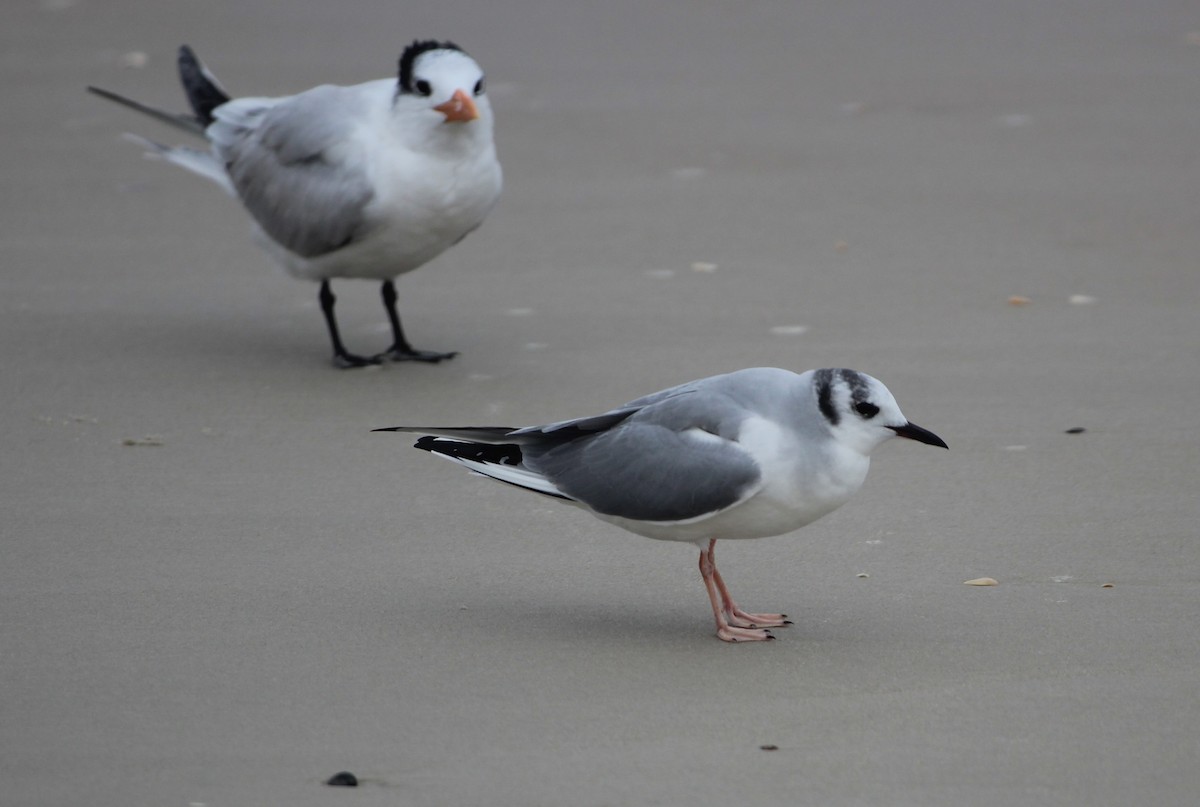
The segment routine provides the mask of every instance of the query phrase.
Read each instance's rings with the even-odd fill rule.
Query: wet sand
[[[1200,384],[1199,16],[1192,3],[853,2],[827,5],[609,2],[569,10],[556,3],[149,3],[31,0],[10,11],[3,36],[3,415],[3,561],[0,565],[0,800],[5,805],[839,805],[1187,805],[1200,787],[1200,511],[1193,407]],[[407,41],[452,37],[487,68],[507,189],[481,230],[398,285],[403,320],[416,347],[462,351],[451,363],[344,372],[331,368],[314,286],[286,278],[252,242],[240,208],[207,183],[142,158],[119,134],[175,135],[82,92],[91,83],[181,109],[173,52],[189,42],[234,94],[264,95],[387,76]],[[715,639],[692,548],[644,540],[552,503],[468,475],[371,428],[403,424],[528,424],[592,413],[677,382],[756,364],[791,369],[846,365],[884,379],[910,418],[947,439],[950,453],[898,441],[879,450],[866,488],[845,508],[794,535],[722,546],[722,570],[744,606],[789,612],[796,624],[766,646],[728,646]],[[350,349],[381,350],[388,338],[375,284],[344,282],[334,287]],[[354,793],[321,784],[342,769],[364,780]]]

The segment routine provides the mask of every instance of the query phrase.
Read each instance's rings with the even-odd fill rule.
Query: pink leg
[[[757,628],[784,627],[792,624],[787,618],[787,614],[750,613],[741,609],[732,598],[716,566],[715,557],[715,538],[710,543],[707,552],[710,565],[712,569],[714,582],[720,595],[723,610],[730,625],[746,628]]]
[[[729,617],[726,602],[727,592],[716,570],[713,555],[714,538],[710,543],[707,550],[701,549],[699,563],[699,568],[711,602],[717,629],[717,637],[728,642],[751,641],[765,641],[775,639],[768,630],[749,627],[741,624],[733,624]]]

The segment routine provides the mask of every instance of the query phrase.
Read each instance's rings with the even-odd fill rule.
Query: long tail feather
[[[193,116],[168,112],[136,101],[108,90],[93,86],[88,86],[87,91],[98,96],[139,112],[166,124],[197,136],[203,137],[206,126]]]

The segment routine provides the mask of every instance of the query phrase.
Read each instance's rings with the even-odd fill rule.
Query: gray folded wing
[[[368,227],[363,210],[373,196],[372,186],[352,137],[356,119],[362,114],[363,97],[352,88],[323,86],[286,99],[239,99],[216,109],[216,122],[206,131],[246,208],[268,236],[292,252],[309,259],[343,247]]]
[[[668,390],[669,395],[656,394],[649,405],[613,411],[624,415],[619,422],[599,433],[550,445],[524,446],[524,466],[548,478],[558,489],[604,515],[654,522],[684,521],[719,512],[751,496],[761,486],[761,470],[751,455],[738,445],[735,438],[747,414],[740,406],[720,396],[691,396]],[[572,422],[555,424],[559,432]]]

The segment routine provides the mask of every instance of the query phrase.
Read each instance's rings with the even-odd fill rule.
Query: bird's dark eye
[[[482,78],[477,81],[473,91],[475,96],[479,96],[483,94],[485,90],[485,82],[483,78]]]
[[[860,402],[854,405],[855,411],[865,419],[870,419],[877,415],[880,411],[878,406],[869,402]]]
[[[432,93],[432,89],[430,83],[425,80],[417,80],[415,83],[415,88],[417,93],[422,96],[430,96]]]

